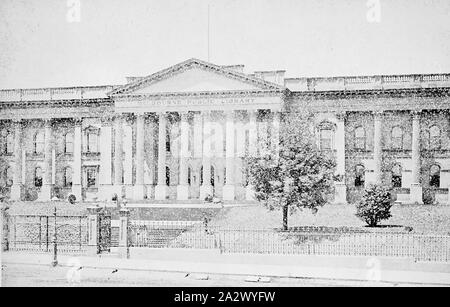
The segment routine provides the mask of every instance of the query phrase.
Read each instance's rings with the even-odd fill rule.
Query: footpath
[[[205,276],[210,275],[228,275],[241,276],[246,279],[254,279],[270,277],[275,278],[300,278],[379,282],[405,284],[420,284],[450,286],[450,263],[420,262],[415,262],[411,259],[403,258],[335,256],[312,256],[261,254],[222,254],[217,250],[158,249],[142,248],[131,248],[129,259],[119,258],[113,249],[111,254],[92,256],[80,256],[58,255],[58,265],[70,267],[77,265],[87,268],[99,268],[125,270],[165,272],[180,272]],[[2,264],[44,265],[49,266],[52,261],[52,254],[8,251],[1,254]]]

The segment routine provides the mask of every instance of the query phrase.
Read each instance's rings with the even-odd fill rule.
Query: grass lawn
[[[394,205],[391,210],[392,216],[389,220],[381,222],[381,225],[395,225],[412,227],[414,232],[421,233],[429,233],[450,234],[450,206],[437,206],[415,205],[404,206],[398,205]],[[261,205],[247,205],[249,206],[226,207],[218,212],[211,221],[211,225],[219,226],[229,228],[266,229],[281,228],[282,224],[282,216],[281,211],[269,211]],[[355,216],[355,207],[352,205],[327,205],[319,209],[315,215],[308,210],[298,211],[294,214],[289,216],[289,226],[325,226],[336,227],[340,226],[353,227],[362,227],[366,224]],[[66,202],[16,202],[10,204],[10,214],[53,214],[53,210],[56,205],[58,214],[73,215],[86,214],[86,208],[93,205],[92,203],[84,203],[72,205]],[[168,218],[155,218],[155,209],[151,208],[140,209],[143,210],[150,210],[153,217],[147,219],[157,219],[159,220]],[[170,217],[171,220],[177,220],[176,215]]]
[[[392,216],[389,220],[381,222],[381,225],[395,225],[412,227],[414,232],[421,233],[429,233],[450,234],[450,206],[423,206],[418,205],[404,206],[394,205],[391,210]],[[282,225],[282,215],[281,211],[269,211],[262,206],[258,206],[235,207],[225,209],[217,216],[212,220],[212,225],[230,228],[237,227],[255,229],[263,229],[280,228]],[[309,210],[298,211],[289,217],[289,227],[300,226],[327,226],[336,227],[340,226],[353,227],[362,227],[366,224],[355,216],[355,207],[352,205],[327,205],[319,209],[315,215]]]

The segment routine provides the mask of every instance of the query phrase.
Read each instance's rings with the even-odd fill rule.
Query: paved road
[[[281,278],[271,279],[270,283],[252,282],[246,282],[242,276],[231,276],[215,275],[209,276],[209,280],[198,280],[199,275],[195,276],[187,276],[183,273],[175,273],[122,270],[117,271],[106,269],[83,268],[79,270],[75,267],[72,268],[59,266],[54,268],[46,265],[14,264],[4,263],[2,266],[2,286],[7,287],[21,286],[32,287],[48,287],[52,286],[63,287],[81,287],[112,286],[116,287],[131,286],[137,287],[146,286],[189,287],[233,287],[260,286],[265,287],[269,286],[280,287],[288,286],[303,287],[307,286],[311,287],[322,286],[405,286],[401,284],[394,284],[367,282],[338,281],[330,280]]]

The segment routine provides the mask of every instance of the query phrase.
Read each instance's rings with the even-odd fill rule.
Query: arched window
[[[98,151],[98,134],[96,131],[90,130],[92,131],[87,131],[86,137],[87,139],[86,146],[87,144],[86,150],[87,148],[87,152],[92,153],[97,153]]]
[[[8,187],[12,186],[13,182],[13,176],[12,169],[11,167],[7,167],[5,170],[4,176],[5,178],[5,183],[7,187]]]
[[[35,154],[39,154],[43,153],[44,149],[44,133],[40,131],[35,133],[33,141],[34,143],[34,152]]]
[[[430,168],[430,173],[429,186],[432,187],[439,188],[440,186],[440,167],[437,165],[432,165]]]
[[[403,129],[397,126],[393,128],[391,134],[392,148],[395,149],[403,149]]]
[[[34,181],[34,185],[37,187],[41,187],[42,185],[42,171],[40,167],[36,167],[38,168],[35,168]]]
[[[213,166],[211,166],[211,171],[210,182],[211,186],[213,186],[214,188],[215,184],[215,170]]]
[[[203,185],[203,166],[201,166],[200,171],[200,185]]]
[[[333,135],[333,130],[329,128],[321,128],[320,131],[320,141],[319,146],[320,150],[330,150],[332,149]]]
[[[355,168],[355,179],[354,183],[355,187],[364,187],[365,181],[365,169],[363,165],[356,165]]]
[[[395,164],[392,169],[392,186],[395,188],[401,188],[402,184],[402,169],[400,164]]]
[[[366,149],[366,138],[365,131],[363,127],[356,127],[354,131],[355,149],[359,149],[363,150]]]
[[[169,186],[170,186],[170,168],[166,166],[166,185]]]
[[[441,132],[439,127],[435,125],[434,125],[430,127],[429,132],[429,149],[440,149],[441,145]]]
[[[166,151],[169,152],[171,151],[171,138],[170,133],[166,132]]]
[[[69,132],[70,133],[66,133],[64,137],[64,153],[73,153],[73,134]]]
[[[71,187],[72,185],[72,169],[70,167],[66,167],[64,170],[64,183],[63,181],[64,187]]]

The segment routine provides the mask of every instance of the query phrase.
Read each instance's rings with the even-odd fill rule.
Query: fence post
[[[129,258],[129,220],[130,212],[127,208],[122,208],[119,212],[120,216],[119,227],[119,246],[118,251],[120,259],[121,258]]]
[[[10,222],[8,210],[9,208],[6,203],[2,203],[2,200],[0,200],[1,208],[1,229],[0,227],[1,235],[2,247],[2,251],[8,251],[9,249],[9,222]]]
[[[98,244],[100,243],[99,240],[99,213],[101,208],[97,206],[87,207],[88,215],[88,224],[87,222],[88,230],[88,242],[87,253],[90,255],[96,255],[99,253],[99,249]]]

